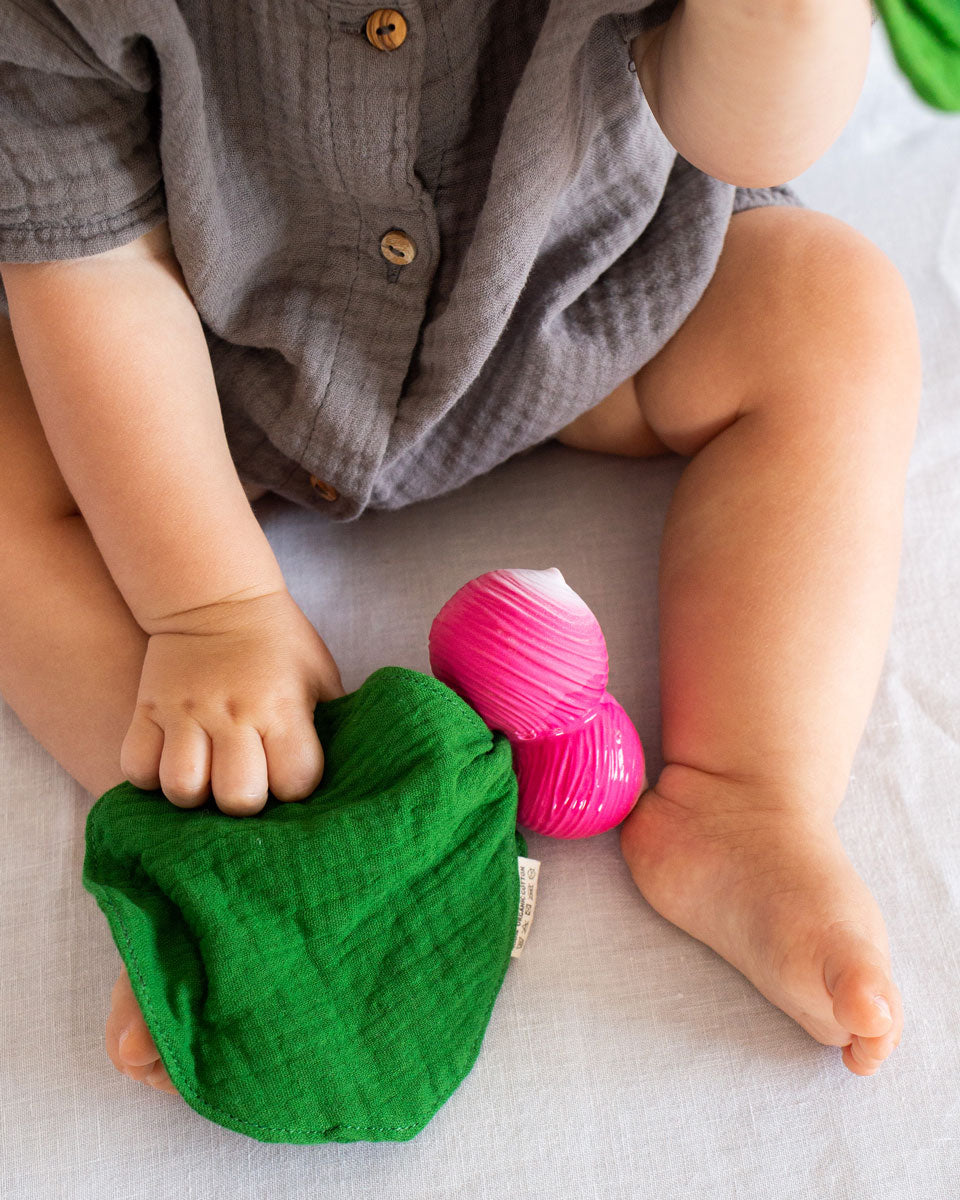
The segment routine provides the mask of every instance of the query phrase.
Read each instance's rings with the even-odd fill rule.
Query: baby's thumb
[[[317,702],[337,698],[346,694],[339,669],[332,655],[322,639],[318,639],[319,643],[314,682],[315,694]]]

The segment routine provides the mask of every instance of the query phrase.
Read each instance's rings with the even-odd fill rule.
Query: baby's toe
[[[887,1036],[877,1039],[864,1039],[854,1036],[850,1043],[842,1049],[842,1062],[853,1073],[860,1076],[870,1076],[877,1072],[896,1044]]]
[[[143,1081],[156,1089],[174,1095],[180,1095],[172,1082],[167,1071],[162,1062],[158,1060],[155,1066]]]
[[[119,1037],[117,1054],[124,1068],[141,1068],[152,1067],[160,1058],[152,1038],[146,1028],[137,1028],[126,1031]]]
[[[106,1023],[105,1044],[109,1058],[118,1071],[140,1082],[145,1082],[160,1090],[175,1091],[142,1015],[131,986],[128,973],[124,967],[114,987],[111,997],[111,1009]]]
[[[881,1064],[880,1062],[861,1060],[857,1047],[857,1038],[842,1049],[842,1062],[853,1074],[863,1077],[871,1076],[877,1073]]]
[[[824,970],[824,979],[833,999],[833,1014],[836,1021],[853,1035],[869,1039],[880,1039],[895,1027],[894,1008],[896,989],[883,965],[877,961],[877,951],[867,943],[861,948],[851,946],[846,951],[827,959]]]
[[[892,1028],[888,1033],[876,1038],[853,1037],[849,1045],[845,1046],[843,1052],[843,1063],[854,1073],[860,1075],[871,1075],[875,1073],[900,1041],[900,1029]]]
[[[145,1083],[157,1089],[172,1093],[176,1092],[151,1036],[144,1026],[127,1031],[118,1040],[115,1055],[110,1056],[120,1071],[136,1081]]]

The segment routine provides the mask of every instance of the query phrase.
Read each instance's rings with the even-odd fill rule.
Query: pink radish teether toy
[[[429,658],[434,675],[470,704],[491,728],[505,732],[512,747],[519,794],[518,824],[536,832],[565,839],[602,833],[622,821],[637,801],[643,779],[644,759],[639,736],[625,711],[607,691],[608,655],[601,628],[588,606],[566,583],[558,568],[544,570],[502,569],[486,573],[468,582],[451,597],[433,620],[429,636]]]

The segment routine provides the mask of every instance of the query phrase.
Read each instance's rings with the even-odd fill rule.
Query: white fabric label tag
[[[510,957],[517,957],[521,954],[529,933],[533,918],[540,871],[540,861],[518,856],[518,867],[520,884],[518,917],[515,943]]]

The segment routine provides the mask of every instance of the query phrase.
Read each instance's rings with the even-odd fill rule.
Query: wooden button
[[[403,231],[391,230],[381,238],[380,248],[382,255],[392,263],[404,265],[412,261],[415,257],[417,252],[415,244]]]
[[[311,475],[310,482],[312,486],[325,500],[332,501],[338,499],[338,492],[333,486],[315,476]]]
[[[366,22],[365,31],[369,42],[379,50],[391,51],[399,47],[405,39],[407,31],[407,24],[402,14],[396,9],[376,9],[369,15]]]

